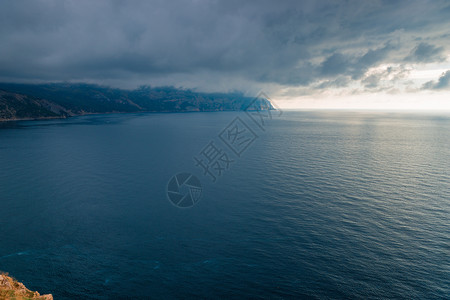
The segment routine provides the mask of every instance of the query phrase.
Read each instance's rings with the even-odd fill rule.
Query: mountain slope
[[[227,94],[223,93],[201,93],[170,87],[162,87],[158,88],[144,87],[134,90],[125,90],[86,84],[43,84],[39,85],[25,84],[12,84],[0,83],[0,120],[34,119],[64,117],[94,113],[133,112],[171,112],[244,110],[254,99],[238,93]],[[259,99],[267,107],[272,107],[267,99]]]
[[[53,118],[60,117],[64,116],[62,112],[57,110],[58,105],[49,102],[38,98],[26,95],[9,92],[0,90],[0,120],[28,119],[37,117],[42,118]]]

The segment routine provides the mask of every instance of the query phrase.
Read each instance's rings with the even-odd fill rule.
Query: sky
[[[281,0],[237,1],[175,0],[171,1],[39,0],[32,1],[2,0],[0,4],[0,82],[85,82],[130,89],[143,85],[158,86],[168,85],[208,92],[224,92],[239,91],[251,96],[263,91],[282,108],[363,108],[386,109],[450,109],[450,1],[413,1],[345,0],[285,1]]]

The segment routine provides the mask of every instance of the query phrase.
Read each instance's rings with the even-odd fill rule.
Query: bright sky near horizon
[[[209,92],[241,91],[250,97],[263,90],[283,108],[332,108],[417,109],[450,110],[450,2],[445,0],[425,1],[352,0],[344,1],[323,0],[307,1],[284,0],[280,1],[220,1],[216,0],[134,1],[41,0],[26,1],[2,0],[0,4],[0,82],[86,82],[125,88],[133,88],[143,85],[159,86],[167,85]]]
[[[364,90],[362,86],[356,84],[353,89],[345,87],[324,90],[317,93],[298,96],[288,95],[284,95],[285,90],[281,89],[275,93],[273,100],[281,107],[287,109],[355,109],[394,110],[424,110],[437,111],[441,110],[450,111],[450,92],[449,86],[450,73],[446,73],[450,68],[450,55],[445,60],[439,63],[423,64],[412,64],[406,67],[408,71],[403,76],[403,78],[392,81],[393,77],[389,75],[379,80],[379,86],[385,86],[391,84],[392,89],[386,91],[381,88],[377,91]],[[393,66],[389,64],[385,64],[367,70],[366,78],[384,72]],[[444,82],[446,86],[440,89],[424,88],[427,84],[432,83],[436,85],[440,82]],[[292,94],[288,88],[286,92]]]

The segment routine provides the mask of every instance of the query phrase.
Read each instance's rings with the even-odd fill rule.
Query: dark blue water
[[[0,125],[0,269],[6,271],[34,290],[53,294],[57,299],[265,298],[278,299],[298,298],[329,299],[357,298],[448,299],[450,292],[450,118],[444,115],[332,112],[285,112],[281,117],[266,121],[263,132],[244,113],[218,113],[97,115],[60,120],[5,123]],[[258,137],[239,157],[229,155],[235,160],[214,184],[192,160],[211,141],[225,148],[218,135],[238,115]],[[166,198],[166,186],[169,179],[178,172],[191,172],[201,180],[204,189],[202,198],[194,207],[179,210]]]

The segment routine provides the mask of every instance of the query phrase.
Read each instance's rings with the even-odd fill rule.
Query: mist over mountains
[[[246,109],[256,98],[244,96],[240,93],[201,93],[190,90],[171,87],[157,87],[143,86],[134,90],[127,90],[83,83],[75,84],[58,83],[48,84],[24,84],[0,83],[0,120],[40,119],[45,118],[64,118],[79,115],[101,113],[152,112],[183,112],[206,111],[237,111]],[[262,106],[273,108],[266,98],[257,100]]]

